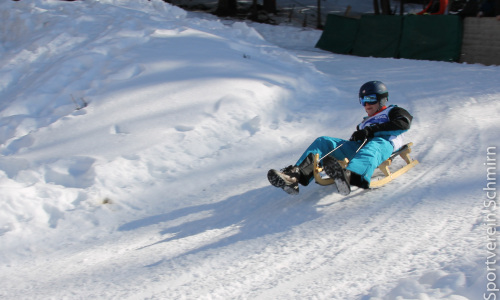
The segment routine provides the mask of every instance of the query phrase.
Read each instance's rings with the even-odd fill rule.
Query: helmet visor
[[[362,106],[366,106],[367,102],[369,104],[376,104],[378,101],[377,96],[376,94],[373,94],[369,95],[365,95],[360,97],[359,99]]]

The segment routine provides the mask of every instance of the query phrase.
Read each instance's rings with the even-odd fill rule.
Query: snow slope
[[[329,53],[313,48],[321,32],[291,27],[227,22],[187,12],[159,1],[93,0],[72,3],[36,0],[0,3],[2,22],[0,37],[0,273],[1,299],[482,299],[494,282],[490,281],[497,249],[488,249],[488,239],[496,241],[496,234],[487,234],[498,227],[496,206],[487,207],[487,190],[487,167],[496,165],[499,131],[500,67],[451,63],[352,57]],[[356,96],[360,84],[373,79],[383,80],[390,89],[390,101],[408,109],[415,117],[407,138],[415,143],[413,156],[422,163],[384,188],[369,191],[357,190],[345,198],[335,193],[335,187],[305,186],[294,198],[267,184],[266,170],[293,164],[306,146],[321,134],[348,138],[363,115]]]

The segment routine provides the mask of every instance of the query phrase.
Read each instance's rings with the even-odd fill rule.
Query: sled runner
[[[374,188],[382,186],[396,178],[405,173],[419,163],[417,160],[413,160],[410,156],[412,143],[408,143],[392,154],[388,159],[378,166],[379,170],[384,174],[384,177],[380,179],[375,181],[371,181],[369,188]],[[324,178],[320,175],[324,168],[318,165],[319,158],[319,154],[314,155],[314,169],[313,171],[315,180],[318,184],[323,185],[329,185],[335,183],[333,179],[328,177]],[[394,172],[390,171],[389,167],[391,164],[393,159],[398,156],[400,156],[406,163],[406,165]],[[344,169],[350,161],[346,158],[339,162]]]

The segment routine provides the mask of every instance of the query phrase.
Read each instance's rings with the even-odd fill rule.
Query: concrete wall
[[[464,19],[463,30],[463,37],[460,62],[473,63],[478,63],[486,65],[500,65],[500,21],[493,18],[482,18],[468,17]]]

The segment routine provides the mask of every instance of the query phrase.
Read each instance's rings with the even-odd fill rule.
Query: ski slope
[[[37,0],[0,3],[2,22],[0,38],[0,299],[445,299],[452,300],[498,298],[492,276],[497,274],[497,226],[496,193],[496,152],[499,146],[500,67],[439,62],[355,57],[334,54],[313,48],[322,32],[309,29],[225,21],[201,14],[189,13],[160,1],[92,0],[70,2]],[[325,135],[348,138],[365,113],[357,99],[358,88],[367,80],[381,80],[389,87],[389,103],[405,107],[415,118],[406,138],[414,143],[412,156],[421,163],[385,187],[368,191],[358,189],[346,198],[338,195],[334,187],[311,184],[294,197],[269,185],[266,176],[268,169],[291,165],[317,136]]]

